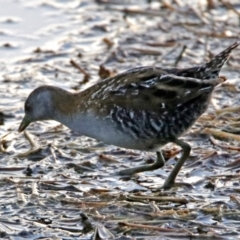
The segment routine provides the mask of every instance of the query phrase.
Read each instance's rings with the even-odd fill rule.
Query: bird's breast
[[[145,110],[144,111],[115,106],[111,108],[106,115],[101,114],[96,111],[91,111],[91,110],[77,114],[73,114],[70,116],[62,116],[57,119],[56,120],[62,123],[77,133],[94,138],[105,143],[131,149],[135,149],[149,151],[153,151],[165,144],[178,137],[185,132],[188,128],[192,126],[199,116],[206,110],[210,96],[202,96],[189,102],[170,107],[166,105],[165,110],[160,112],[153,112]]]

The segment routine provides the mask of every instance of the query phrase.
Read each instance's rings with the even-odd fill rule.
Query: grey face
[[[53,110],[52,105],[52,101],[51,92],[50,90],[43,87],[42,87],[35,89],[29,96],[25,103],[25,115],[19,128],[19,132],[23,131],[30,123],[35,121],[42,120],[47,120],[51,118]]]

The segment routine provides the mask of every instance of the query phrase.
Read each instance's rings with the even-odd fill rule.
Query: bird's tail
[[[203,73],[204,75],[202,79],[209,79],[218,77],[219,73],[221,69],[224,64],[228,59],[232,50],[239,46],[240,42],[236,42],[217,55],[207,63],[199,67],[198,71]]]
[[[213,79],[218,77],[221,69],[223,65],[228,59],[232,50],[236,48],[240,43],[240,41],[237,41],[226,49],[217,55],[207,63],[203,64],[203,65],[190,68],[182,69],[174,69],[174,74],[179,76],[196,78],[199,79]],[[170,70],[167,72],[172,73],[173,70]]]

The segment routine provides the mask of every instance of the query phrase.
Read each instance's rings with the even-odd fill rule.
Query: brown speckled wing
[[[164,111],[168,108],[170,108],[188,101],[197,97],[202,94],[209,93],[213,90],[214,86],[219,83],[219,79],[205,81],[197,79],[176,76],[165,74],[164,70],[161,69],[148,67],[143,69],[140,71],[129,74],[129,71],[124,74],[122,74],[115,79],[114,83],[118,82],[118,84],[114,84],[105,88],[103,97],[99,100],[103,106],[110,105],[116,105],[121,107],[125,107],[137,110],[147,110],[159,112]]]

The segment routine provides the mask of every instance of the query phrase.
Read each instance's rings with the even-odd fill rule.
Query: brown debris
[[[114,43],[111,39],[107,38],[103,38],[103,42],[107,45],[108,48],[111,48],[114,44]]]
[[[101,79],[106,79],[106,78],[114,76],[116,73],[115,71],[112,71],[108,69],[103,65],[100,65],[99,68],[98,74]]]
[[[112,157],[102,154],[99,155],[99,160],[106,163],[118,163],[120,162],[116,159]]]
[[[83,83],[84,83],[88,82],[90,78],[90,74],[89,74],[78,64],[73,60],[71,59],[70,61],[71,65],[80,71],[84,76]]]
[[[182,204],[187,204],[189,201],[185,198],[179,197],[163,196],[143,196],[129,195],[128,198],[132,200],[148,200],[162,202],[172,202]]]
[[[240,141],[240,136],[238,135],[226,132],[224,132],[222,131],[209,128],[205,128],[203,131],[203,133],[210,134],[217,138],[223,139],[221,138],[236,140],[236,141]]]
[[[207,0],[207,7],[210,11],[210,9],[214,9],[215,7],[215,5],[214,0]]]
[[[209,138],[212,143],[216,146],[218,146],[224,149],[233,150],[240,151],[240,147],[227,145],[225,144],[220,144],[216,139],[215,140],[213,136],[210,136]]]

